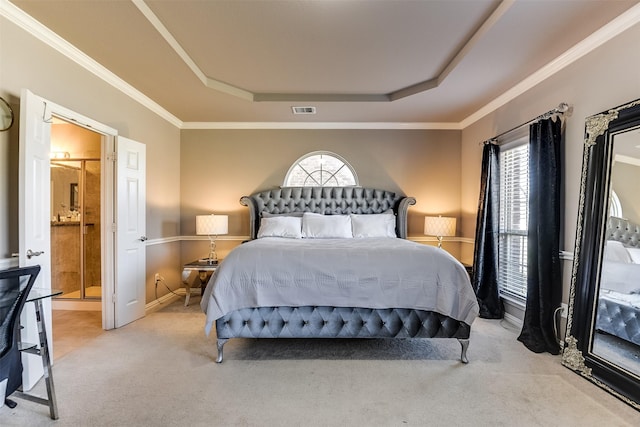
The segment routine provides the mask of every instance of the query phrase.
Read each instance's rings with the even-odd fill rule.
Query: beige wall
[[[19,102],[21,89],[26,88],[38,95],[115,129],[123,136],[145,143],[147,148],[147,235],[151,240],[180,235],[180,134],[177,128],[142,105],[84,69],[5,19],[0,17],[0,96],[9,101],[17,116],[20,108]],[[18,252],[18,133],[19,125],[17,121],[10,131],[0,133],[0,260],[8,258],[12,252]],[[173,288],[179,286],[179,245],[167,244],[173,251],[158,250],[158,245],[151,246],[147,252],[147,287],[153,291],[153,274],[159,269]]]
[[[638,182],[640,182],[640,166],[622,162],[615,162],[611,174],[611,187],[616,193],[620,201],[622,208],[622,216],[636,224],[640,224],[640,199],[638,196]],[[637,144],[640,145],[640,139]]]
[[[573,114],[567,119],[565,137],[564,203],[565,207],[564,223],[565,229],[560,248],[573,253],[574,248],[581,175],[585,118],[589,116],[631,101],[640,97],[640,50],[636,48],[640,39],[640,24],[628,30],[512,101],[462,131],[462,195],[463,235],[469,237],[474,235],[476,217],[475,213],[479,188],[478,180],[480,175],[481,149],[480,142],[525,122],[555,107],[561,102],[567,102],[573,106]],[[572,261],[564,261],[564,301],[567,302]],[[463,254],[472,253],[473,249],[470,244],[463,247]]]
[[[460,131],[406,130],[183,130],[181,138],[181,183],[182,229],[184,235],[195,235],[195,215],[210,213],[229,214],[229,234],[237,236],[248,236],[248,210],[239,204],[239,198],[257,191],[281,186],[289,168],[298,158],[312,151],[325,150],[333,152],[345,158],[355,169],[361,186],[380,188],[403,193],[417,198],[417,204],[409,209],[408,235],[423,237],[424,214],[439,214],[458,217],[460,206]],[[187,242],[183,247],[199,245],[202,255],[206,253],[206,242]],[[235,244],[221,241],[218,246],[221,251],[227,250]]]
[[[147,235],[152,239],[194,234],[194,218],[196,214],[214,212],[230,214],[230,235],[242,236],[248,233],[246,209],[237,203],[241,195],[280,185],[289,166],[300,156],[312,150],[329,150],[343,156],[355,167],[362,185],[396,190],[416,197],[419,203],[410,209],[409,235],[422,237],[422,215],[439,214],[459,216],[458,233],[471,241],[474,236],[479,185],[481,150],[480,142],[530,119],[564,101],[573,105],[573,115],[567,119],[565,157],[565,230],[562,249],[572,252],[574,247],[585,117],[640,97],[640,50],[636,49],[640,34],[640,25],[634,27],[462,131],[266,130],[179,130],[139,104],[6,20],[0,17],[0,93],[18,113],[20,89],[24,87],[41,96],[116,129],[120,134],[145,143],[147,147]],[[0,260],[17,251],[17,189],[18,125],[0,135]],[[147,248],[148,300],[154,294],[152,274],[159,271],[173,288],[178,285],[181,261],[206,251],[206,241],[154,244]],[[462,260],[472,259],[473,243],[463,243],[459,255]],[[565,302],[569,283],[570,261],[565,261]],[[220,250],[229,250],[237,241],[219,243]]]

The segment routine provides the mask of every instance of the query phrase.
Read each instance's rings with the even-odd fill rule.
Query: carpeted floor
[[[99,335],[86,346],[69,352],[56,361],[54,372],[60,416],[58,421],[49,420],[47,407],[21,400],[15,409],[0,407],[0,426],[408,426],[640,426],[640,413],[562,366],[558,356],[533,354],[516,340],[517,332],[496,321],[478,320],[473,324],[468,366],[459,362],[460,347],[456,340],[230,340],[225,347],[225,362],[220,365],[215,364],[215,336],[204,337],[203,327],[204,315],[199,312],[199,297],[192,297],[191,307],[183,308],[181,299],[125,327]],[[44,387],[39,383],[36,392],[43,395]]]

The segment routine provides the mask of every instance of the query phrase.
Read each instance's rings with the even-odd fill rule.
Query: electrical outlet
[[[159,273],[155,273],[155,280],[156,282],[164,280],[160,274]]]
[[[561,317],[566,319],[568,314],[568,308],[567,304],[563,303],[561,303]]]

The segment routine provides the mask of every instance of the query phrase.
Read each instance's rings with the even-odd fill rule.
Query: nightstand
[[[186,295],[185,302],[185,306],[188,306],[190,298],[191,288],[198,280],[200,283],[201,295],[203,295],[206,286],[211,276],[220,264],[222,260],[212,263],[206,260],[197,260],[192,262],[188,263],[183,266],[182,277],[182,281],[185,286],[185,291]]]

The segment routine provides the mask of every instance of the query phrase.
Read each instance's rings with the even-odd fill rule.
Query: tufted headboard
[[[626,219],[610,216],[607,221],[607,240],[614,240],[622,242],[625,246],[632,247],[640,247],[640,226]]]
[[[311,212],[329,215],[334,214],[371,214],[382,213],[392,209],[396,217],[396,232],[398,237],[407,239],[407,213],[409,206],[416,203],[415,199],[384,190],[358,187],[283,187],[255,193],[249,196],[243,196],[239,203],[250,208],[250,238],[255,240],[260,223],[262,213],[277,214],[299,212]]]

